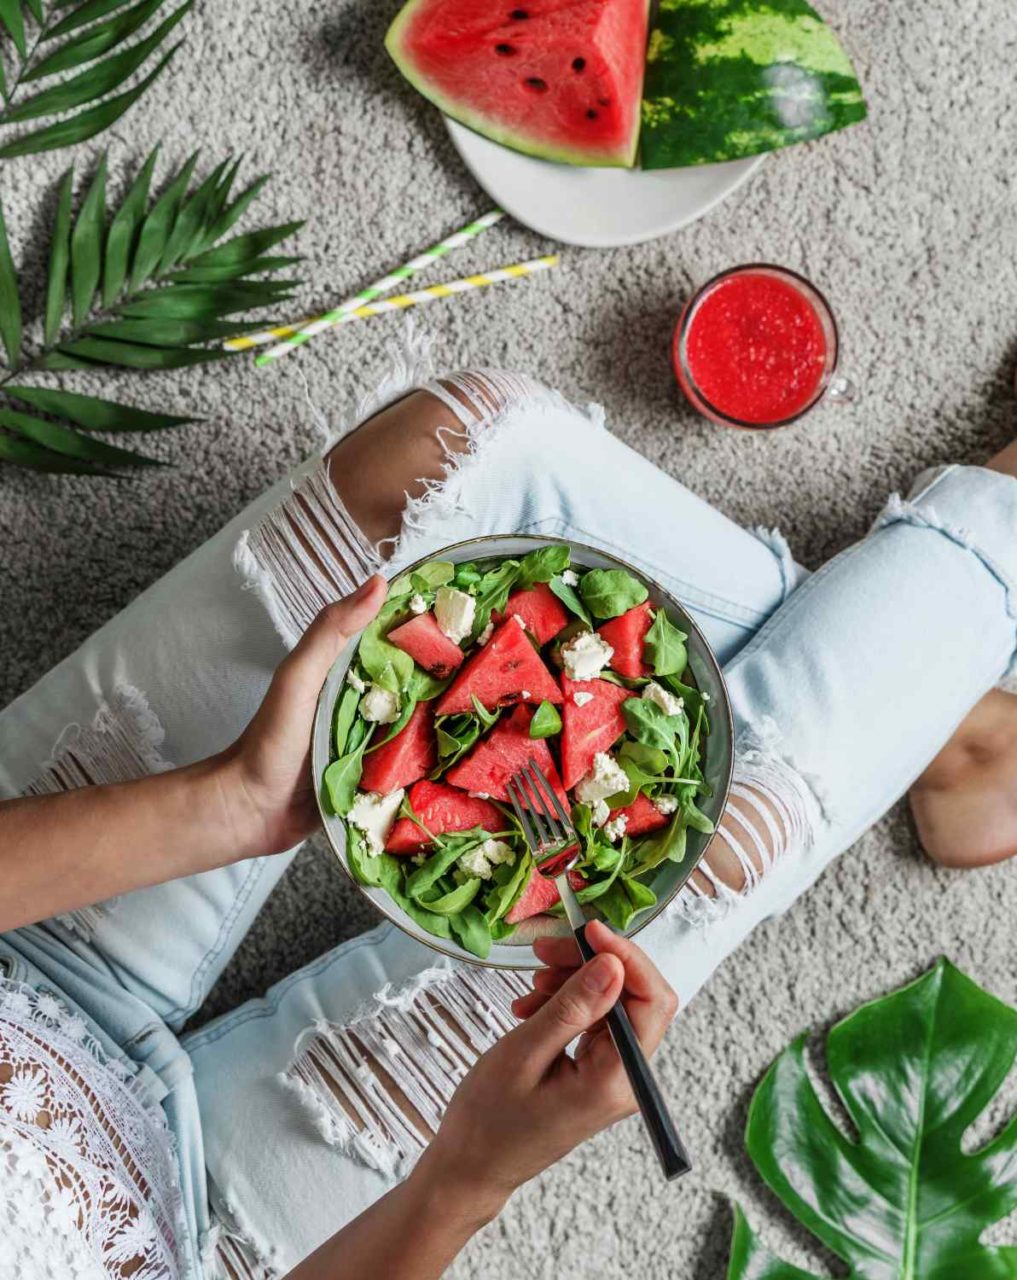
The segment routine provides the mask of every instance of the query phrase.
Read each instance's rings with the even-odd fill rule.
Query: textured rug
[[[496,362],[530,371],[576,398],[600,400],[619,435],[738,520],[781,527],[801,560],[812,567],[863,532],[887,495],[929,462],[981,460],[1015,433],[1012,382],[1017,315],[1015,168],[1017,12],[1008,0],[822,0],[855,59],[873,110],[867,126],[770,159],[748,186],[697,225],[648,245],[610,252],[568,250],[562,270],[543,280],[434,305],[419,317],[443,366]],[[724,1272],[730,1216],[724,1196],[738,1196],[772,1245],[819,1271],[831,1268],[760,1191],[741,1150],[749,1092],[775,1053],[804,1027],[820,1028],[861,1001],[913,976],[944,952],[1005,999],[1015,997],[1017,874],[1007,867],[965,877],[938,872],[923,861],[900,812],[870,831],[786,917],[763,926],[675,1025],[658,1061],[698,1166],[678,1187],[662,1187],[638,1124],[627,1122],[525,1189],[452,1269],[454,1278],[564,1277],[714,1280]],[[305,216],[302,306],[333,301],[489,205],[460,165],[437,116],[403,85],[380,46],[396,0],[299,0],[294,4],[201,4],[184,24],[189,40],[165,78],[107,139],[115,172],[159,139],[174,162],[199,145],[210,164],[229,151],[247,154],[248,172],[276,172],[259,208],[276,221]],[[301,457],[316,438],[311,402],[334,419],[382,369],[397,319],[348,326],[268,372],[245,363],[146,378],[140,399],[205,419],[154,444],[175,469],[119,485],[0,472],[0,704],[20,691]],[[791,430],[771,436],[719,431],[696,419],[681,403],[668,367],[668,331],[689,288],[734,261],[777,260],[810,275],[831,297],[842,325],[845,365],[863,389],[855,406],[829,406]],[[309,848],[286,876],[213,996],[215,1012],[255,993],[293,967],[372,923],[323,853]],[[39,208],[52,212],[52,183],[67,161],[64,155],[19,161],[2,175],[13,240],[38,267]],[[548,251],[549,243],[514,225],[491,233],[454,265],[473,270]],[[99,151],[86,146],[74,157],[83,172]]]

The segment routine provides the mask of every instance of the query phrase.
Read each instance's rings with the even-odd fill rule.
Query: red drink
[[[786,425],[810,409],[823,395],[835,370],[838,350],[836,326],[826,301],[806,280],[782,268],[756,264],[727,272],[709,282],[686,306],[675,333],[673,356],[677,378],[691,404],[710,419],[721,424],[758,428]]]

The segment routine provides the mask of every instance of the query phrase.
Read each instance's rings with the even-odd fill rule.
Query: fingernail
[[[613,963],[606,957],[599,956],[588,962],[584,970],[584,985],[591,991],[600,993],[606,990],[611,984],[613,975]]]

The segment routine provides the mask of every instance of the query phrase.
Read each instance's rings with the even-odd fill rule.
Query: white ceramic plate
[[[584,247],[607,248],[639,243],[664,235],[698,219],[742,185],[764,160],[763,155],[721,164],[655,171],[585,168],[547,162],[508,149],[447,118],[446,125],[454,145],[476,179],[498,205],[527,226],[555,240]]]
[[[332,667],[319,697],[312,737],[312,774],[325,834],[343,870],[383,915],[422,944],[466,963],[495,968],[530,969],[541,967],[530,944],[541,933],[567,931],[568,925],[540,915],[520,924],[510,939],[494,943],[487,961],[482,961],[452,941],[440,939],[423,930],[383,889],[362,886],[355,878],[347,860],[345,822],[331,812],[323,799],[321,780],[331,758],[333,708],[360,640],[358,636],[348,644]],[[703,769],[712,794],[699,799],[699,807],[717,825],[725,809],[733,766],[733,729],[725,682],[715,658],[700,629],[675,598],[625,562],[593,548],[570,541],[574,563],[585,568],[623,568],[646,584],[652,605],[665,608],[672,620],[688,633],[689,672],[698,688],[709,694],[711,731],[707,739]],[[657,894],[658,905],[639,914],[631,924],[627,934],[632,937],[659,914],[689,878],[710,845],[713,837],[689,830],[686,856],[681,863],[665,862],[648,882]],[[483,536],[443,548],[426,558],[459,562],[493,556],[520,556],[540,546],[564,540],[523,535]],[[418,566],[400,567],[400,573],[408,573]]]

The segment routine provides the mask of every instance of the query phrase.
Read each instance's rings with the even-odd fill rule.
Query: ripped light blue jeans
[[[977,467],[951,467],[921,479],[907,501],[893,498],[869,535],[809,577],[796,566],[778,535],[752,534],[735,525],[608,434],[597,409],[580,410],[523,378],[489,375],[462,379],[458,398],[433,386],[471,434],[470,454],[450,461],[448,477],[409,507],[391,567],[475,534],[523,531],[600,545],[644,569],[685,602],[724,665],[736,719],[740,784],[769,796],[777,856],[744,894],[697,903],[689,897],[640,937],[685,1003],[760,920],[780,912],[908,788],[978,699],[1009,672],[1014,660],[1017,568],[1017,482]],[[472,1059],[512,1022],[507,1002],[527,985],[524,977],[434,965],[434,955],[386,925],[329,953],[255,1000],[180,1040],[176,1034],[204,999],[289,861],[284,857],[258,860],[143,891],[0,938],[0,975],[56,992],[87,1019],[103,1047],[136,1074],[175,1132],[189,1234],[180,1251],[195,1274],[257,1276],[283,1272],[380,1195],[425,1139],[388,1101],[370,1067],[380,1060],[430,1125]],[[378,565],[378,555],[346,518],[320,462],[314,460],[246,510],[0,715],[0,795],[56,790],[184,764],[226,746],[247,723],[282,655],[320,605]],[[287,535],[302,524],[324,543],[313,565]]]

